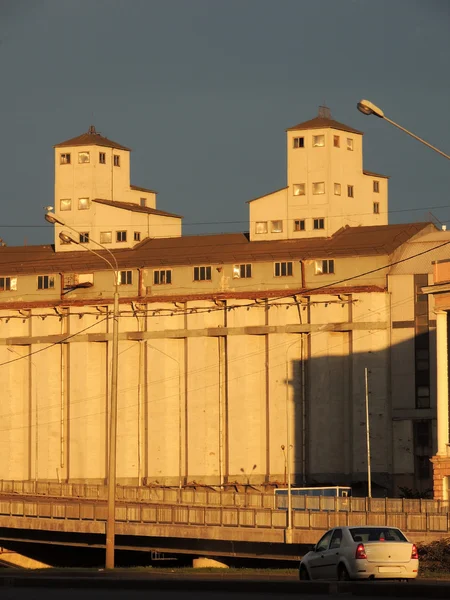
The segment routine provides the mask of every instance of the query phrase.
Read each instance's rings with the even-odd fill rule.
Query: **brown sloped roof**
[[[377,173],[366,170],[362,170],[364,175],[376,177],[389,179],[390,177],[390,176]]]
[[[94,145],[118,149],[122,150],[131,151],[130,149],[107,138],[103,136],[98,132],[96,131],[94,126],[90,126],[88,132],[55,145],[54,148],[76,146],[85,146]]]
[[[425,228],[431,223],[406,224],[363,227],[345,227],[329,238],[310,238],[289,240],[250,242],[247,234],[238,233],[196,236],[185,236],[177,238],[156,238],[144,240],[132,249],[112,250],[120,268],[154,267],[272,261],[277,260],[302,260],[331,257],[336,258],[340,257],[389,255],[399,246]],[[22,273],[34,273],[85,272],[105,270],[104,260],[87,251],[60,252],[55,253],[53,245],[44,246],[0,247],[0,274],[12,276]]]
[[[250,200],[246,201],[246,203],[250,203],[263,198],[267,196],[269,196],[284,190],[288,189],[288,186],[285,186],[285,187],[278,189],[272,192],[270,192],[261,196],[259,196]]]
[[[153,190],[146,188],[138,186],[133,185],[129,185],[132,190],[140,191],[144,192],[157,194],[157,192]]]
[[[93,202],[110,206],[116,208],[128,210],[132,212],[137,212],[170,217],[178,218],[182,218],[181,216],[152,208],[148,207],[144,207],[130,202],[113,201],[104,199],[100,199],[96,198],[91,201]]]
[[[358,134],[362,135],[364,133],[351,127],[334,120],[334,119],[318,116],[312,119],[298,124],[285,130],[290,131],[303,130],[314,129],[331,128]]]

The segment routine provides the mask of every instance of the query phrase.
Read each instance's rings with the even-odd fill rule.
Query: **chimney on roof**
[[[319,106],[318,115],[319,118],[332,119],[331,112],[331,111],[327,106],[321,105],[323,106]]]

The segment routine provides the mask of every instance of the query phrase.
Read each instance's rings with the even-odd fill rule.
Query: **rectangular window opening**
[[[100,152],[99,155],[99,163],[102,164],[106,164],[106,153],[102,152]]]
[[[113,163],[115,167],[120,167],[120,156],[118,155],[114,155],[113,158]]]
[[[325,136],[323,135],[313,135],[312,142],[313,147],[324,147],[325,145]]]
[[[347,188],[347,193],[348,197],[353,198],[354,196],[354,186],[352,185],[348,185]]]
[[[271,232],[274,233],[281,233],[283,230],[283,224],[282,220],[275,220],[271,221]]]
[[[54,276],[44,275],[40,275],[42,276],[38,276],[38,289],[42,290],[43,289],[50,289],[54,288]]]
[[[195,267],[194,268],[194,281],[211,281],[211,273],[212,269],[211,266],[197,266]]]
[[[274,276],[277,277],[292,276],[293,274],[293,263],[290,261],[286,262],[275,262],[274,265]]]
[[[268,233],[268,225],[267,221],[262,221],[264,222],[256,222],[255,225],[255,233],[258,234],[264,234]]]
[[[233,278],[251,278],[252,274],[252,265],[247,263],[247,264],[234,265],[233,270]]]
[[[314,195],[318,195],[325,194],[325,182],[316,182],[312,184],[312,192]]]
[[[155,270],[153,273],[153,284],[156,285],[167,285],[172,283],[172,270],[170,269],[166,269],[164,270]]]
[[[294,220],[294,231],[305,231],[305,220],[303,219],[298,219]]]
[[[304,137],[295,137],[297,138],[293,138],[293,147],[296,148],[304,148]]]
[[[113,243],[112,242],[112,232],[110,231],[106,232],[100,232],[100,243],[105,244]]]
[[[316,275],[323,274],[334,274],[334,259],[328,259],[324,260],[321,260],[315,261],[315,273]]]
[[[294,184],[293,187],[293,195],[296,196],[300,196],[305,195],[305,184],[303,183],[299,183],[301,184]]]
[[[116,234],[116,242],[126,242],[127,240],[127,232],[126,230],[124,231],[117,231]]]
[[[0,277],[0,291],[16,291],[17,289],[17,278],[15,277]]]
[[[313,220],[313,229],[316,230],[320,230],[324,229],[324,218],[317,218]]]
[[[71,154],[69,153],[64,153],[60,154],[60,164],[71,164]]]

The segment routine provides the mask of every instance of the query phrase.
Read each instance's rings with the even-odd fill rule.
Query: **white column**
[[[449,397],[448,374],[448,356],[447,315],[447,311],[441,311],[436,313],[437,317],[436,322],[437,367],[437,455],[447,455],[447,445],[449,442],[448,436],[449,424]]]

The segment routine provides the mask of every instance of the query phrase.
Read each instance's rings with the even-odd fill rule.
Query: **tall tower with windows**
[[[334,120],[329,109],[321,105],[317,117],[287,129],[287,186],[275,192],[250,201],[250,239],[255,240],[295,239],[302,237],[328,237],[344,226],[375,225],[385,225],[388,221],[388,180],[386,176],[363,170],[363,159],[362,132]]]

